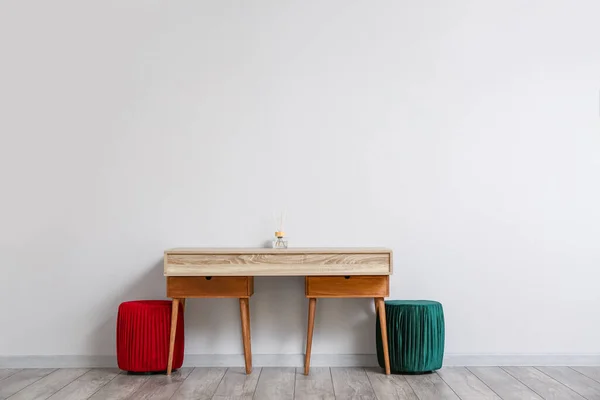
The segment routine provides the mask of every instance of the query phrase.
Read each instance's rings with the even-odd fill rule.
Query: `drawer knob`
[[[207,280],[211,280],[212,278],[212,276],[206,276],[205,279]]]
[[[350,279],[350,276],[344,276],[344,279]]]

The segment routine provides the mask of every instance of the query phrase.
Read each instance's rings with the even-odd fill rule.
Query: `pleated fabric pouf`
[[[439,302],[424,300],[391,300],[385,302],[388,343],[391,373],[411,373],[415,374],[431,372],[442,368],[445,338],[445,329],[443,307]],[[384,362],[379,319],[377,317],[376,330],[376,340],[378,363],[383,368]]]
[[[123,302],[119,307],[117,322],[117,353],[118,367],[123,370],[137,373],[166,371],[168,359],[171,317],[171,301],[151,300]],[[173,360],[173,369],[177,369],[182,366],[184,354],[184,322],[183,307],[179,307],[178,313],[176,337]]]

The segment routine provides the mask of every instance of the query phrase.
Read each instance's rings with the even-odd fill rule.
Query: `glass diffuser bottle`
[[[275,238],[272,243],[272,247],[276,249],[286,249],[288,246],[288,242],[285,236],[284,228],[285,216],[285,211],[278,216],[274,216],[277,225],[277,229],[275,232]]]
[[[273,248],[280,249],[284,249],[288,247],[288,243],[287,239],[285,239],[283,231],[278,231],[274,233],[276,237],[273,241]]]

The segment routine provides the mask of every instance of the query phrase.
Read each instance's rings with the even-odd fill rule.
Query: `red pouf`
[[[118,367],[123,370],[133,372],[151,372],[166,371],[168,362],[171,316],[172,309],[170,301],[153,300],[124,302],[119,306],[117,322],[117,351]],[[184,355],[184,320],[183,309],[179,306],[177,322],[177,328],[173,360],[173,369],[177,369],[182,366]]]

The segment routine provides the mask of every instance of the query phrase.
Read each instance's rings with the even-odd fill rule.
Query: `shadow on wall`
[[[252,348],[254,354],[304,354],[306,339],[308,301],[304,295],[304,277],[255,277],[255,293],[250,299]],[[375,313],[372,299],[318,299],[317,306],[312,354],[375,354]],[[239,303],[237,299],[190,299],[186,304],[185,320],[186,342],[186,354],[238,354],[242,355]],[[103,300],[96,305],[98,314],[104,316],[91,335],[88,346],[91,355],[115,355],[116,343],[115,335],[118,306],[121,302],[142,299],[166,299],[162,259],[127,285],[123,286],[117,295]]]

